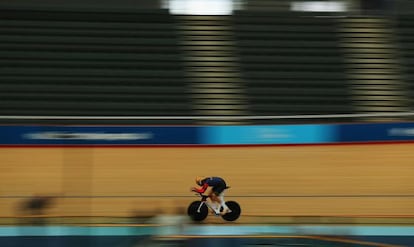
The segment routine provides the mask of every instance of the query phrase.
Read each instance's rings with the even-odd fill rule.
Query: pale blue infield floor
[[[272,246],[371,246],[389,247],[414,246],[414,226],[403,226],[337,225],[209,225],[205,224],[199,225],[190,224],[179,226],[140,225],[120,226],[0,226],[0,247],[7,247],[85,247],[126,247],[149,246],[161,246],[154,243],[164,242],[163,246],[203,246],[223,247]]]

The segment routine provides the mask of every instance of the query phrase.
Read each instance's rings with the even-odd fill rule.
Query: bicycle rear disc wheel
[[[229,201],[225,203],[231,211],[232,212],[227,213],[224,215],[222,215],[222,218],[227,221],[234,221],[238,219],[241,213],[241,209],[239,204],[237,202],[233,201]]]

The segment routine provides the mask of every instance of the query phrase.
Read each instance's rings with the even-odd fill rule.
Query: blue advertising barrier
[[[182,144],[189,145],[198,144],[197,127],[176,127],[168,126],[162,127],[144,126],[140,127],[124,126],[0,126],[0,144],[5,145],[98,145],[178,145]]]
[[[47,126],[19,126],[0,126],[0,145],[104,145],[235,145],[271,145],[306,144],[318,144],[368,142],[401,141],[414,141],[414,123],[369,123],[367,124],[333,124],[275,125],[229,126]]]
[[[337,134],[337,142],[362,142],[403,141],[407,141],[414,140],[414,123],[377,123],[375,124],[346,124],[338,125],[336,130]]]
[[[302,144],[325,143],[335,142],[335,131],[334,126],[328,125],[311,125],[267,125],[245,126],[218,126],[206,127],[202,129],[202,142],[206,144],[234,145],[247,144],[245,145],[258,144]]]
[[[335,141],[334,135],[335,131],[333,127],[328,125],[260,125],[258,126],[161,126],[156,127],[152,126],[38,126],[0,126],[0,144],[5,145],[240,145],[263,144],[295,144],[328,143]]]

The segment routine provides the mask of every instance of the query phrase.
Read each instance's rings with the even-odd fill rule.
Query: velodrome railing
[[[321,123],[328,122],[332,122],[332,120],[344,122],[366,122],[389,121],[408,121],[414,118],[414,111],[408,112],[395,112],[373,113],[334,114],[302,115],[294,115],[238,116],[157,116],[76,116],[42,115],[4,115],[0,116],[0,124],[7,124],[34,123],[54,123],[61,124],[77,122],[78,123],[100,123],[104,124],[111,123],[115,124],[119,123],[151,124],[152,120],[158,123],[165,121],[166,125],[173,123],[184,124],[192,123],[197,126],[204,120],[229,120],[236,121],[238,120],[252,124],[259,124],[264,122],[276,124],[289,122],[294,123],[303,123],[316,121]]]

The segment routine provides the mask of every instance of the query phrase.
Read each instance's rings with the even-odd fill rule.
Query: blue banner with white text
[[[0,126],[0,145],[87,145],[144,145],[259,145],[322,144],[341,143],[414,141],[414,123],[407,123],[372,123],[350,124],[315,124],[293,125],[262,125],[240,126],[94,126],[80,126],[26,125],[12,125]]]
[[[14,145],[18,144],[25,145],[116,145],[179,145],[185,144],[187,145],[198,144],[197,127],[164,127],[142,126],[137,127],[131,126],[0,126],[0,144],[7,145]]]
[[[394,141],[407,141],[414,140],[414,123],[375,123],[371,124],[346,124],[338,125],[337,134],[337,142],[371,142]]]
[[[314,125],[310,124],[308,125],[267,125],[245,126],[215,126],[203,128],[201,137],[203,137],[202,142],[206,144],[238,145],[243,144],[249,145],[256,144],[303,144],[326,143],[335,142],[335,131],[332,125]]]

